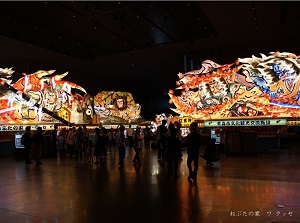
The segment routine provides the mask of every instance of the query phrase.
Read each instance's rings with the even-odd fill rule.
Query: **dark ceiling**
[[[203,60],[210,59],[220,64],[231,63],[240,57],[250,57],[254,54],[262,53],[267,54],[272,51],[285,51],[300,55],[300,13],[300,2],[294,1],[255,1],[251,2],[243,1],[189,1],[155,1],[151,2],[143,1],[126,2],[122,1],[46,1],[21,2],[8,1],[0,3],[0,67],[14,67],[16,77],[20,76],[22,72],[31,73],[39,69],[56,69],[60,74],[69,71],[67,79],[77,83],[93,94],[103,90],[119,90],[132,92],[135,100],[142,105],[142,116],[151,117],[155,113],[166,112],[168,99],[167,93],[168,89],[176,87],[177,73],[199,68]]]
[[[101,1],[86,2],[78,1],[73,2],[69,1],[65,2],[61,1],[47,2],[1,2],[0,16],[1,26],[0,33],[6,36],[57,52],[78,59],[94,59],[98,57],[160,45],[180,42],[188,40],[207,38],[218,35],[217,33],[197,2],[190,2],[188,7],[186,2],[125,2],[111,1],[107,2]]]

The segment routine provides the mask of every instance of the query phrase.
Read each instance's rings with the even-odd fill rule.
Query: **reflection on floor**
[[[128,148],[123,169],[117,167],[118,154],[116,150],[111,151],[99,167],[86,161],[76,165],[72,158],[44,158],[42,166],[26,165],[21,161],[8,158],[2,158],[0,164],[1,171],[0,178],[0,216],[1,222],[8,223],[31,222],[102,223],[115,223],[119,222],[128,223],[157,223],[161,222],[182,223],[233,223],[300,222],[300,175],[299,171],[300,163],[299,143],[293,143],[292,146],[286,147],[278,153],[270,153],[257,156],[227,156],[212,168],[205,167],[203,159],[199,161],[198,183],[189,183],[187,179],[186,152],[182,151],[184,155],[180,165],[179,179],[175,180],[166,176],[166,165],[157,161],[157,151],[145,147],[142,152],[142,165],[138,166],[132,165],[134,150]]]

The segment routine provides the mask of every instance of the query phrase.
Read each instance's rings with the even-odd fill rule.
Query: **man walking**
[[[188,180],[190,181],[192,179],[196,181],[197,179],[198,163],[199,155],[201,144],[201,136],[197,131],[198,127],[196,122],[194,122],[190,124],[190,132],[187,137],[187,154],[188,152],[187,164],[189,172]],[[194,162],[194,171],[192,168],[192,162]]]

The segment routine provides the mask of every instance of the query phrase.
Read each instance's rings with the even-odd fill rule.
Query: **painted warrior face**
[[[119,108],[123,108],[124,107],[124,103],[123,99],[117,99],[117,107]]]

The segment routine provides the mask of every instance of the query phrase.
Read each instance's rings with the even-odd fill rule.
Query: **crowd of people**
[[[121,125],[116,129],[96,128],[92,130],[86,128],[86,126],[74,127],[69,129],[63,128],[59,131],[57,125],[55,125],[51,133],[52,156],[63,158],[69,157],[74,158],[76,162],[82,162],[85,160],[96,165],[100,165],[102,159],[106,158],[108,152],[114,150],[118,150],[119,159],[118,162],[119,167],[123,167],[126,153],[126,147],[134,149],[135,153],[132,163],[135,165],[141,165],[140,153],[143,147],[143,140],[146,147],[150,145],[149,133],[145,127],[144,131],[139,127],[133,129],[130,124],[126,130],[125,126]],[[156,129],[156,146],[158,150],[157,155],[158,162],[167,163],[167,168],[168,176],[172,176],[175,180],[179,177],[178,172],[178,164],[183,155],[182,152],[182,144],[180,126],[163,120],[161,125]],[[188,180],[197,181],[198,163],[202,142],[197,123],[193,122],[190,126],[190,133],[187,135],[185,145],[187,149],[187,165],[189,172]],[[41,127],[38,127],[35,133],[31,134],[30,126],[27,126],[25,132],[22,137],[21,142],[25,148],[25,164],[31,164],[31,158],[35,160],[36,165],[42,165],[41,158],[43,145],[46,141]],[[210,167],[219,159],[216,155],[217,150],[215,137],[205,147],[202,157],[206,160],[206,165]],[[93,138],[89,137],[92,132]]]

